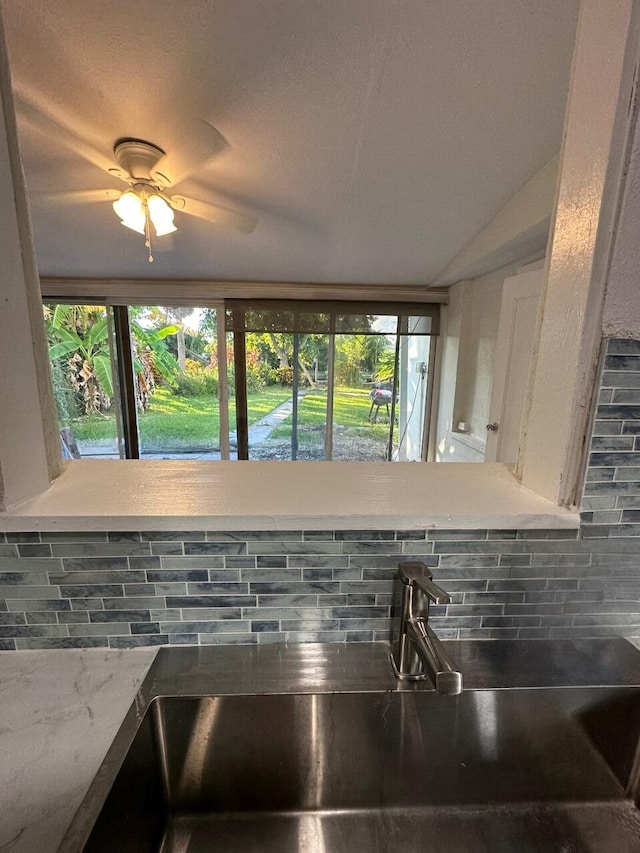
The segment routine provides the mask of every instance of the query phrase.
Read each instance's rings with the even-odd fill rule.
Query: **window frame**
[[[437,373],[437,343],[440,332],[440,301],[385,301],[378,298],[359,302],[340,300],[268,299],[180,300],[168,299],[163,296],[161,303],[159,298],[143,302],[137,299],[112,301],[108,296],[99,302],[105,308],[109,330],[109,345],[112,363],[118,444],[121,460],[142,459],[135,389],[130,317],[130,308],[157,304],[215,308],[217,332],[219,429],[218,440],[221,460],[230,460],[230,449],[226,336],[232,332],[234,341],[237,460],[249,460],[249,429],[247,411],[246,333],[264,330],[246,326],[246,311],[256,311],[266,313],[287,312],[293,319],[292,329],[299,327],[297,317],[320,313],[327,316],[327,331],[320,332],[328,337],[327,409],[324,448],[326,462],[333,462],[333,418],[335,387],[335,352],[337,336],[362,333],[338,328],[343,317],[370,315],[377,312],[396,319],[396,349],[394,373],[394,388],[388,444],[387,461],[392,461],[391,454],[394,430],[395,393],[399,380],[398,357],[401,337],[409,337],[408,321],[411,316],[428,318],[430,331],[413,333],[430,339],[427,381],[425,392],[420,461],[427,462],[431,443],[432,413],[434,390],[439,380]],[[56,284],[57,297],[46,295],[46,288],[41,289],[43,305],[70,304],[83,305],[92,304],[94,297],[82,292],[65,293],[66,287]],[[296,410],[296,390],[294,386],[294,418]],[[294,331],[294,348],[300,332]]]

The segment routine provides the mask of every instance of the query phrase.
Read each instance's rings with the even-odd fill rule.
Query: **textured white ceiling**
[[[109,157],[115,140],[126,135],[150,140],[171,153],[208,140],[201,118],[213,124],[230,143],[196,176],[180,185],[180,192],[258,214],[261,221],[253,234],[246,235],[177,214],[172,252],[157,252],[155,265],[148,265],[141,237],[121,227],[108,202],[92,206],[55,208],[38,196],[45,192],[124,186],[66,148],[52,135],[20,121],[20,134],[41,274],[50,276],[159,277],[414,284],[431,281],[450,259],[559,148],[578,0],[324,0],[29,0],[2,0],[14,87]]]

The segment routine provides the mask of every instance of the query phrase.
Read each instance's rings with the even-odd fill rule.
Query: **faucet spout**
[[[399,594],[396,609],[398,630],[392,634],[391,664],[397,677],[401,679],[421,679],[429,677],[438,693],[445,695],[457,695],[463,691],[463,678],[457,664],[428,624],[430,603],[445,604],[451,600],[447,593],[433,582],[433,577],[424,563],[406,562],[400,563],[396,581]]]
[[[437,692],[443,695],[459,695],[463,690],[463,678],[454,659],[447,653],[442,643],[422,617],[407,620],[407,635],[415,646],[415,650],[422,662],[425,669]]]

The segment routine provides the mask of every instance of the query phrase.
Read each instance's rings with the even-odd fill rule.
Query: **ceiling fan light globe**
[[[120,219],[125,222],[138,220],[141,216],[144,220],[144,212],[142,202],[138,195],[132,190],[128,190],[121,195],[117,200],[113,202],[113,208]]]
[[[143,216],[142,220],[137,222],[133,221],[129,221],[121,220],[121,225],[140,234],[145,235],[145,221]]]
[[[147,200],[147,206],[150,218],[155,230],[157,236],[160,237],[173,232],[177,230],[174,224],[174,215],[173,211],[166,201],[159,194],[151,194]]]
[[[120,219],[122,225],[140,234],[144,234],[146,221],[143,205],[141,199],[135,192],[130,190],[122,194],[117,200],[113,202],[113,208]]]
[[[153,226],[157,237],[161,237],[166,235],[177,231],[176,227],[173,223],[162,226]]]

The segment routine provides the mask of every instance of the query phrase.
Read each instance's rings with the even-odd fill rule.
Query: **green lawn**
[[[368,421],[371,402],[368,389],[336,387],[334,397],[334,425],[361,430],[370,436],[382,439],[387,437],[389,428],[387,424],[381,423],[373,424]],[[326,421],[326,391],[309,391],[300,403],[298,411],[298,425],[303,426],[324,425]],[[292,419],[290,415],[285,421],[272,432],[271,437],[276,438],[290,438]],[[382,418],[383,411],[379,413]]]
[[[139,415],[139,426],[142,446],[191,447],[211,447],[218,444],[219,415],[218,400],[212,397],[180,397],[163,388],[157,388],[153,396],[149,410]],[[113,439],[116,433],[114,415],[95,414],[74,421],[73,427],[76,438],[80,441],[101,441]],[[248,395],[248,418],[250,424],[254,423],[291,396],[291,390],[280,386],[273,386]],[[229,401],[229,414],[231,429],[235,429],[235,401],[232,397]]]
[[[209,449],[218,444],[219,413],[217,399],[210,397],[183,397],[174,395],[165,388],[158,388],[152,397],[150,409],[138,416],[142,447]],[[349,428],[384,441],[388,434],[388,423],[371,424],[368,419],[371,402],[368,389],[337,387],[334,396],[334,423],[338,426]],[[77,420],[72,424],[77,441],[84,442],[114,440],[116,432],[114,415],[95,414]],[[291,396],[291,389],[273,386],[248,395],[248,423],[253,424]],[[301,427],[324,426],[326,419],[326,390],[308,392],[301,401],[298,412],[298,422]],[[291,415],[271,433],[274,439],[287,439],[291,437]],[[323,431],[299,435],[301,443],[323,442]],[[232,397],[229,402],[230,429],[235,429],[235,401]]]

